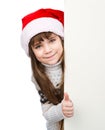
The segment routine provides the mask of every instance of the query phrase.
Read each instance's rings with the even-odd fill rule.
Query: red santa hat
[[[63,11],[49,8],[45,9],[40,9],[30,14],[29,14],[22,18],[22,28],[21,43],[23,48],[27,54],[28,56],[28,45],[31,38],[36,35],[42,32],[47,32],[49,31],[54,33],[62,37],[63,39],[64,35],[64,13]]]

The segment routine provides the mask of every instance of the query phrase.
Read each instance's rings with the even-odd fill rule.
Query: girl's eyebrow
[[[42,43],[39,41],[36,42],[35,41],[33,45],[36,46]]]

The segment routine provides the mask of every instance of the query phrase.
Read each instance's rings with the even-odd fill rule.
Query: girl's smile
[[[38,42],[37,43],[36,41],[32,47],[33,52],[38,61],[41,61],[39,62],[46,64],[51,64],[49,65],[54,64],[55,64],[59,61],[62,56],[63,51],[62,42],[59,36],[58,36],[54,34],[52,34],[49,39],[43,38],[43,40]]]
[[[57,54],[53,54],[53,55],[46,57],[45,58],[51,59]]]

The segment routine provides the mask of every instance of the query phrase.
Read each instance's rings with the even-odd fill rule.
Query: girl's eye
[[[54,38],[55,39],[50,39],[49,42],[53,42],[57,40]]]
[[[39,45],[35,45],[34,48],[37,49],[41,48],[42,45],[40,43]]]

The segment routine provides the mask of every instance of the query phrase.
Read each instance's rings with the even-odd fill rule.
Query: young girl
[[[63,11],[48,8],[46,9],[40,9],[30,14],[29,14],[22,19],[23,28],[21,37],[21,41],[23,49],[24,49],[31,60],[31,65],[33,74],[32,79],[40,96],[40,100],[42,108],[43,115],[45,118],[47,122],[47,130],[63,130],[63,121],[65,118],[69,118],[73,116],[73,104],[69,97],[67,93],[64,93],[64,24],[63,26],[64,19],[64,15]]]

